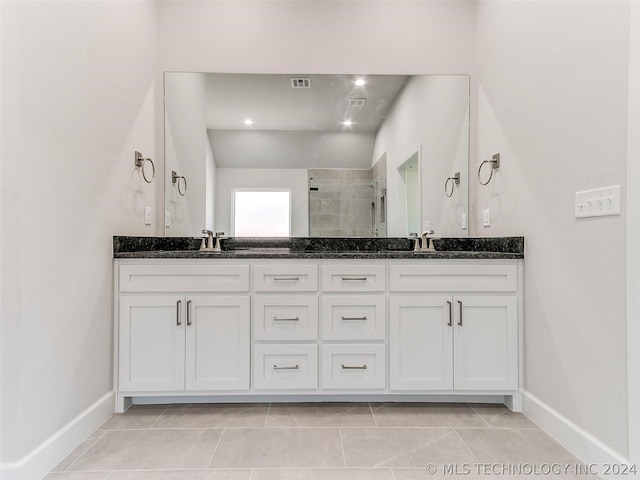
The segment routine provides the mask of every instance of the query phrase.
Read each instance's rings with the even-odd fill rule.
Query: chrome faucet
[[[224,234],[224,232],[216,232],[214,238],[214,232],[207,229],[203,229],[202,232],[203,234],[207,234],[206,242],[203,237],[201,245],[200,251],[208,251],[221,252],[221,244],[220,242],[221,238]]]

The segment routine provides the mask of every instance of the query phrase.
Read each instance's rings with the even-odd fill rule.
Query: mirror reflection
[[[433,228],[438,236],[467,236],[463,221],[468,205],[469,78],[463,75],[291,75],[204,73],[165,73],[165,172],[166,236],[199,236],[203,227],[232,236],[321,236],[342,237],[401,236]],[[239,203],[241,198],[283,198],[277,209],[277,218],[266,214],[276,211],[261,200]],[[190,186],[184,196],[178,190],[171,172],[184,177]],[[445,192],[445,180],[460,171],[460,182]]]

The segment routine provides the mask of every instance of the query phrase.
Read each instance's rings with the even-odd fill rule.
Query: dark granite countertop
[[[265,238],[229,238],[222,240],[222,252],[199,252],[201,238],[181,237],[141,237],[113,236],[113,256],[117,259],[138,259],[142,258],[161,259],[212,259],[216,258],[235,259],[379,259],[524,259],[524,237],[445,238],[434,240],[436,252],[412,252],[412,240],[404,238],[317,238],[313,237],[273,239]]]

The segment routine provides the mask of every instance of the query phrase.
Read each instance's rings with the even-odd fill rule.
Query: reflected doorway
[[[404,233],[407,234],[414,232],[419,234],[421,232],[420,221],[421,217],[420,212],[421,201],[419,163],[419,151],[418,150],[397,168],[398,175],[399,203],[400,212],[403,212],[406,220],[406,229]]]

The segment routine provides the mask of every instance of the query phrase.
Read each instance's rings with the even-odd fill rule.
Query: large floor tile
[[[373,404],[372,407],[377,425],[381,427],[453,427],[486,428],[487,426],[480,416],[470,407],[465,404],[409,403],[388,403],[384,404]]]
[[[118,429],[143,429],[151,427],[154,423],[167,408],[167,405],[134,405],[122,414],[116,413],[100,427],[99,431]]]
[[[207,469],[205,470],[156,470],[134,471],[125,471],[111,472],[106,480],[251,480],[251,469]]]
[[[338,428],[264,428],[260,429],[226,429],[210,465],[215,468],[313,467],[343,467],[344,465]]]
[[[577,459],[545,433],[541,430],[529,429],[456,429],[461,438],[481,463],[577,463]]]
[[[269,413],[266,426],[271,427],[375,427],[375,422],[368,403],[304,403],[302,404],[272,404]]]
[[[316,468],[314,469],[254,469],[251,480],[394,480],[391,469],[361,469],[357,468],[327,469]]]
[[[53,472],[45,476],[43,480],[106,480],[109,472]]]
[[[79,471],[152,469],[167,469],[206,468],[215,450],[223,431],[216,429],[171,429],[167,430],[116,430],[107,432],[72,465],[67,470]]]
[[[433,464],[474,462],[475,458],[465,446],[453,429],[435,428],[365,428],[359,429],[343,428],[341,431],[346,467],[424,467],[428,464]]]
[[[52,472],[63,472],[84,454],[105,432],[96,432],[76,448],[64,459],[55,467],[52,470]]]
[[[267,418],[268,404],[188,404],[184,405],[173,405],[166,409],[154,424],[152,428],[201,428],[224,427],[263,427]]]
[[[522,413],[513,412],[503,405],[494,405],[469,405],[491,428],[539,428]]]
[[[479,472],[476,464],[457,464],[457,470],[453,470],[454,466],[450,466],[449,470],[440,469],[435,472],[428,471],[424,468],[418,469],[406,469],[394,468],[393,473],[396,480],[451,480],[455,479],[474,480],[536,480],[535,476],[515,475],[497,475],[487,474],[482,471]]]

